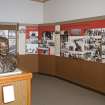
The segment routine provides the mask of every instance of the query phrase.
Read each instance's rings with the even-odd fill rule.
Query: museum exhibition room
[[[0,105],[105,105],[105,4],[105,0],[42,0],[0,0],[0,55]]]

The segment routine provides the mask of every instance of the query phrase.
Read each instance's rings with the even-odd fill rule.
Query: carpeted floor
[[[34,75],[32,82],[32,105],[105,105],[105,96],[99,94],[94,92],[80,87],[69,83],[65,81],[52,77],[41,75]]]

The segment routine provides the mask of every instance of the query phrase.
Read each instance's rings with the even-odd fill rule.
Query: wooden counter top
[[[22,74],[13,75],[9,76],[6,76],[0,77],[0,84],[4,84],[9,82],[13,82],[22,80],[31,79],[32,77],[32,73],[27,72],[23,72]]]

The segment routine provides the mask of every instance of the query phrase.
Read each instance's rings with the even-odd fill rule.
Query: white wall
[[[0,22],[13,22],[28,23],[34,23],[32,24],[42,23],[43,21],[43,4],[38,2],[34,2],[30,0],[0,0]]]
[[[98,16],[105,15],[105,0],[51,0],[45,4],[44,7],[44,22],[55,22],[62,21],[71,20],[84,18]]]

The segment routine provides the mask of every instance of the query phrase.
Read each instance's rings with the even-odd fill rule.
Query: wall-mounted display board
[[[43,32],[42,37],[42,39],[39,43],[38,51],[40,51],[37,53],[41,54],[48,55],[54,55],[54,53],[55,47],[54,49],[55,45],[54,38],[54,33],[53,32],[45,31],[47,32]]]
[[[73,58],[80,58],[85,60],[97,62],[104,63],[105,61],[105,28],[91,28],[89,29],[84,29],[84,33],[82,37],[82,35],[76,35],[78,34],[71,35],[71,30],[67,31],[61,32],[60,38],[61,42],[60,40],[61,44],[61,56]],[[78,33],[80,33],[79,31]]]
[[[74,23],[69,23],[57,25],[51,24],[46,25],[42,25],[38,27],[39,34],[38,39],[39,37],[38,44],[39,44],[38,49],[38,53],[40,54],[51,55],[60,56],[76,58],[84,59],[85,60],[103,63],[105,62],[105,20],[96,20],[94,21],[90,21]]]
[[[63,44],[61,44],[64,48],[61,47],[61,56],[67,57],[78,58],[79,58],[90,61],[102,63],[105,63],[105,20],[94,20],[90,21],[78,22],[77,23],[75,22],[71,23],[67,23],[61,24],[61,30],[64,31],[68,31],[68,38],[65,39],[69,39]],[[64,36],[67,37],[67,35]]]
[[[54,36],[55,48],[55,54],[53,55],[57,56],[60,56],[60,33],[56,33],[55,31]]]
[[[88,60],[101,62],[102,54],[102,47],[101,49],[102,45],[101,42],[102,44],[102,39],[103,29],[99,28],[95,28],[93,29],[89,29],[85,30],[85,34],[84,32],[85,36],[87,36],[85,42],[85,47],[84,45],[85,49],[85,53],[84,57],[86,57],[83,59]]]
[[[4,37],[8,39],[9,43],[9,53],[12,54],[16,55],[16,48],[17,50],[16,43],[16,30],[0,30],[0,37]]]
[[[55,47],[54,49],[55,45],[54,36],[55,26],[52,24],[48,24],[50,25],[40,25],[38,28],[39,35],[38,36],[39,41],[38,42],[39,45],[38,50],[38,54],[49,55],[54,55],[55,53]]]
[[[47,25],[49,26],[39,26],[39,34],[40,32],[39,37],[39,41],[38,54],[51,55],[61,56],[60,55],[60,25],[54,25],[56,26],[52,25]]]
[[[80,35],[81,34],[81,30],[79,29],[71,29],[73,30],[65,31],[61,31],[60,39],[61,41],[60,40],[61,44],[61,52],[60,50],[61,56],[67,57],[80,58],[84,57],[83,56],[84,48],[84,45],[85,37]]]
[[[19,28],[19,53],[22,54],[38,54],[38,26],[30,25],[22,25],[24,26],[20,25]]]

